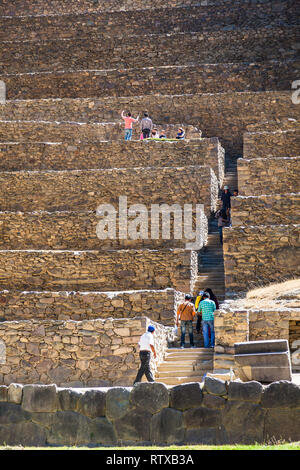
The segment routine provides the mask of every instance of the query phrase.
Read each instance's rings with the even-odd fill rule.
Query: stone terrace
[[[120,308],[133,315],[137,306],[129,303],[126,292],[145,298],[143,306],[153,320],[159,291],[167,308],[158,320],[171,326],[175,309],[184,292],[193,292],[198,272],[197,253],[180,248],[153,247],[143,248],[137,244],[133,249],[94,249],[95,235],[91,236],[92,225],[88,215],[100,202],[115,203],[118,195],[128,191],[130,203],[168,203],[203,202],[207,217],[216,207],[217,191],[224,181],[224,146],[226,153],[226,166],[235,168],[236,158],[242,154],[243,134],[250,126],[275,119],[300,118],[300,106],[291,106],[291,82],[297,78],[299,30],[297,15],[291,2],[252,4],[247,2],[154,0],[145,11],[150,20],[141,12],[142,0],[92,2],[88,0],[25,2],[1,2],[0,13],[7,25],[6,36],[1,37],[3,54],[0,59],[0,77],[7,85],[7,103],[0,107],[1,173],[1,210],[2,224],[3,244],[0,253],[1,316],[11,320],[16,311],[17,322],[3,321],[1,335],[11,337],[8,349],[9,369],[0,369],[0,379],[7,384],[19,377],[25,367],[23,380],[89,383],[99,384],[102,364],[108,384],[127,377],[132,382],[132,369],[136,367],[136,347],[131,341],[132,331],[115,332],[117,320],[106,320],[111,336],[93,349],[95,331],[101,331],[109,312],[119,318]],[[155,123],[173,137],[179,124],[187,130],[187,137],[199,139],[156,147],[156,143],[135,142],[125,143],[110,141],[123,139],[122,109],[130,110],[134,116],[148,110]],[[293,244],[299,228],[290,224],[278,242],[278,250]],[[86,245],[65,225],[66,216],[76,224],[87,223]],[[84,308],[82,300],[93,294],[95,313]],[[275,232],[261,228],[261,238],[263,247]],[[159,342],[165,349],[168,331],[162,328]],[[105,350],[97,364],[84,362],[94,358],[103,346]],[[13,349],[14,334],[20,341],[18,358]],[[26,224],[33,229],[23,237],[27,250],[20,242]],[[50,364],[41,360],[51,350]],[[57,305],[42,312],[39,305]],[[20,356],[26,349],[26,361],[21,365]],[[225,250],[226,270],[235,258],[227,259]],[[62,335],[55,339],[53,331],[62,329]],[[80,349],[69,339],[80,339]],[[94,324],[84,324],[91,314]],[[14,230],[19,234],[12,246]],[[93,357],[83,357],[91,349]],[[66,226],[60,232],[59,220]],[[266,253],[266,259],[272,259],[273,253]],[[232,279],[225,272],[229,287]],[[27,337],[27,344],[21,342],[22,336]],[[57,355],[61,342],[64,350]],[[68,214],[56,212],[68,209]]]

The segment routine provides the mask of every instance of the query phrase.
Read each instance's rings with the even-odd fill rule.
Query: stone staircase
[[[175,385],[190,382],[201,382],[205,373],[213,371],[213,348],[209,349],[201,348],[197,347],[192,349],[188,347],[186,349],[170,348],[166,351],[165,360],[158,368],[156,375],[156,381],[164,383],[167,385]]]

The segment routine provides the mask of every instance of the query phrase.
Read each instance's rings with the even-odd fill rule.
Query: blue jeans
[[[188,327],[189,336],[190,340],[190,345],[193,346],[194,346],[193,333],[193,327],[192,320],[187,320],[189,321],[181,321],[181,341],[180,346],[184,346],[185,342],[185,340],[186,328]]]
[[[132,129],[125,129],[125,141],[130,140],[131,140],[132,136]]]
[[[204,340],[204,346],[205,348],[214,347],[215,341],[214,323],[213,319],[212,321],[203,321],[202,319],[202,329]],[[209,338],[209,329],[210,327],[211,336],[210,340]]]

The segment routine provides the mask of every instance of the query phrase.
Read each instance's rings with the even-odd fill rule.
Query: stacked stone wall
[[[0,121],[0,140],[3,142],[51,142],[55,143],[60,142],[96,142],[103,141],[120,140],[124,141],[124,122],[89,123],[81,122],[19,121]],[[163,126],[158,126],[159,132],[164,129],[168,138],[175,139],[178,131],[178,127],[183,125],[166,124]],[[189,125],[185,125],[186,138],[201,138],[201,131],[194,127]],[[141,131],[139,125],[135,125],[133,131],[133,139],[139,140]]]
[[[0,321],[45,320],[72,320],[76,321],[115,318],[133,318],[144,314],[151,320],[169,326],[174,326],[175,318],[178,304],[184,300],[184,294],[172,289],[166,289],[157,291],[151,290],[116,292],[76,292],[64,291],[59,292],[43,291],[32,292],[28,291],[18,292],[4,291],[0,292]]]
[[[119,209],[119,196],[126,196],[128,206],[135,204],[146,204],[148,209],[153,204],[180,204],[183,211],[184,204],[204,204],[204,208],[207,215],[215,209],[218,195],[218,181],[211,168],[203,166],[193,166],[177,168],[144,168],[101,170],[89,170],[14,172],[0,172],[0,206],[3,211],[27,211],[46,210],[57,211],[72,210],[76,207],[77,211],[95,211],[100,204],[112,204],[117,212]]]
[[[187,65],[194,62],[203,63],[218,63],[264,61],[297,59],[297,51],[293,46],[299,39],[298,27],[291,27],[264,28],[253,30],[206,32],[197,33],[191,32],[159,35],[159,40],[155,41],[153,35],[136,36],[110,37],[97,34],[88,38],[64,39],[59,38],[51,41],[34,42],[29,41],[5,43],[5,53],[1,62],[1,71],[7,73],[22,73],[35,71],[49,71],[85,69],[97,69],[143,67],[166,65]],[[140,54],[136,53],[138,40]],[[185,49],[184,58],[180,52]]]
[[[53,385],[11,385],[7,387],[1,387],[1,419],[0,444],[32,446],[55,445],[81,445],[94,444],[110,446],[134,444],[219,444],[248,444],[278,441],[298,441],[300,437],[300,387],[288,381],[274,382],[266,387],[255,381],[243,383],[235,382],[227,383],[207,376],[202,388],[199,383],[185,384],[169,388],[160,383],[147,384],[141,383],[132,388],[118,387],[97,390],[93,389],[81,390],[57,388]]]
[[[291,93],[289,85],[289,91],[274,91],[257,93],[251,92],[207,94],[200,94],[176,96],[147,96],[108,98],[48,100],[24,101],[7,101],[5,106],[0,106],[0,115],[2,120],[30,120],[88,122],[107,122],[120,121],[120,109],[131,110],[133,117],[147,109],[155,123],[166,123],[185,122],[195,126],[200,129],[205,137],[213,137],[218,136],[229,155],[238,155],[242,153],[242,136],[250,124],[259,123],[266,120],[271,116],[280,119],[289,116],[300,120],[300,106],[291,106]]]
[[[300,224],[300,193],[290,193],[288,194],[260,195],[261,196],[239,196],[231,199],[231,208],[232,226],[234,227],[242,225],[246,226],[253,225],[279,225]]]
[[[16,382],[23,383],[54,383],[61,386],[75,386],[79,387],[92,386],[126,385],[126,380],[131,386],[139,366],[138,342],[140,337],[146,330],[150,319],[137,317],[128,319],[102,319],[77,321],[55,321],[47,320],[37,321],[33,320],[29,321],[24,320],[0,323],[0,340],[5,344],[6,354],[5,364],[0,364],[1,383],[8,384]],[[152,366],[155,374],[156,367],[163,359],[168,343],[168,336],[172,337],[171,329],[153,322],[155,329],[154,345],[157,351],[157,359],[152,358]]]
[[[197,253],[182,249],[168,250],[145,250],[88,251],[66,251],[4,250],[0,251],[0,290],[71,290],[110,291],[152,289],[164,289],[170,287],[183,292],[192,292],[197,273]]]
[[[265,226],[256,226],[236,227],[233,229],[224,229],[224,255],[225,277],[226,289],[230,292],[246,292],[253,288],[267,285],[273,282],[281,282],[284,280],[293,279],[300,276],[300,268],[299,261],[300,247],[299,243],[300,225],[267,225]]]
[[[276,158],[272,158],[238,159],[238,178],[240,195],[247,196],[256,195],[275,194],[296,193],[300,191],[300,157],[289,157],[285,158],[280,157]]]
[[[243,155],[245,159],[260,158],[264,158],[269,156],[276,157],[292,157],[300,155],[300,132],[295,130],[285,131],[244,133],[243,143],[244,151]]]
[[[91,144],[83,143],[75,145],[64,143],[58,144],[36,143],[22,143],[0,144],[0,171],[33,170],[63,170],[99,168],[103,169],[116,168],[155,167],[176,167],[206,165],[212,168],[221,186],[224,176],[225,152],[217,138],[203,139],[172,142],[131,141],[130,146],[125,142],[96,142]]]
[[[166,215],[170,221],[170,232],[169,239],[163,232],[164,228],[161,222],[158,227],[159,231],[157,239],[151,238],[151,231],[156,225],[150,221],[150,207],[146,221],[148,229],[146,234],[142,233],[139,240],[136,233],[123,240],[119,236],[120,232],[119,228],[124,225],[118,216],[112,216],[107,224],[117,229],[108,239],[107,226],[105,231],[102,224],[98,232],[98,223],[104,219],[96,215],[96,211],[88,212],[49,212],[41,211],[33,213],[11,212],[0,212],[0,249],[24,249],[54,249],[92,250],[157,248],[185,248],[187,243],[197,242],[198,250],[207,244],[208,222],[202,207],[197,217],[195,206],[192,212],[193,222],[192,226],[193,234],[186,234],[182,222],[182,237],[178,239],[174,238],[178,227],[174,227],[174,217]],[[127,223],[137,224],[136,216],[128,216]],[[187,218],[182,207],[182,219]]]
[[[164,5],[161,1],[159,7],[152,10],[150,15],[146,10],[141,16],[140,9],[134,10],[129,9],[131,5],[126,5],[127,11],[102,11],[101,15],[94,12],[85,12],[80,14],[76,10],[77,4],[72,6],[70,10],[63,15],[55,14],[51,16],[36,16],[10,17],[0,18],[0,41],[5,41],[8,37],[12,40],[44,40],[61,36],[65,38],[73,38],[86,36],[100,32],[104,34],[117,36],[124,35],[133,35],[190,31],[203,31],[224,29],[231,30],[240,29],[242,23],[243,29],[263,27],[267,25],[271,27],[298,24],[298,19],[295,9],[286,2],[282,8],[277,4],[275,9],[273,2],[265,2],[261,5],[256,3],[255,9],[249,4],[242,8],[238,2],[232,3],[229,9],[227,4],[219,5],[217,9],[212,5],[201,6],[200,1],[197,6],[190,6],[185,2],[177,8],[170,8],[168,1]],[[141,2],[141,8],[146,9],[148,5]],[[36,1],[32,8],[36,8]]]
[[[85,70],[46,72],[7,74],[0,75],[0,79],[6,83],[6,94],[8,100],[19,99],[61,98],[85,98],[111,96],[139,96],[143,89],[143,95],[157,94],[158,89],[160,94],[172,94],[219,93],[239,91],[285,90],[289,88],[299,65],[297,61],[290,60],[289,62],[273,61],[269,62],[235,63],[224,63],[177,65],[135,68],[117,68],[106,70]]]

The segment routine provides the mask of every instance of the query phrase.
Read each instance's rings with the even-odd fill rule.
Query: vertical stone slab
[[[6,85],[4,81],[0,80],[0,105],[5,105],[6,103]]]

